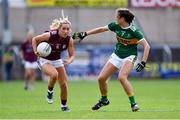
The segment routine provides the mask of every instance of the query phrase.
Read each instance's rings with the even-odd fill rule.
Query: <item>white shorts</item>
[[[25,61],[24,64],[25,69],[26,68],[30,68],[35,69],[38,67],[37,64],[37,62],[33,62]]]
[[[56,68],[63,67],[64,65],[62,59],[54,60],[48,60],[43,58],[39,58],[38,63],[38,64],[41,69],[41,65],[42,66],[45,64],[50,64],[54,66]]]
[[[127,60],[133,63],[133,65],[136,59],[136,56],[135,55],[131,55],[127,57],[122,59],[123,58],[120,58],[114,53],[113,52],[109,60],[107,61],[109,62],[115,66],[116,68],[120,69],[123,63]]]

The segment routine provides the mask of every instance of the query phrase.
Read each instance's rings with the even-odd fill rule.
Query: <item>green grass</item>
[[[6,118],[7,119],[14,118],[18,119],[22,118],[29,119],[87,119],[147,119],[180,119],[180,80],[135,80],[131,81],[134,88],[137,101],[141,108],[139,112],[131,112],[127,96],[120,85],[118,81],[109,81],[109,95],[108,97],[111,102],[109,106],[103,108],[98,111],[91,111],[91,106],[95,104],[98,100],[100,95],[97,82],[87,81],[69,81],[69,95],[68,104],[71,109],[71,112],[67,113],[60,111],[59,94],[59,88],[57,84],[55,88],[54,99],[54,103],[50,105],[46,103],[46,97],[45,99],[47,88],[47,83],[43,82],[36,82],[35,89],[31,91],[23,91],[23,81],[10,82],[6,83],[0,81],[0,119]]]

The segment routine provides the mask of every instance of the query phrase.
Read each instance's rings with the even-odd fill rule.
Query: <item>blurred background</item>
[[[135,22],[141,29],[144,33],[146,38],[150,44],[151,48],[150,55],[148,60],[147,69],[140,73],[136,73],[134,69],[129,76],[134,77],[157,78],[169,79],[170,78],[180,78],[180,31],[180,0],[105,0],[107,1],[101,0],[0,0],[0,66],[0,80],[12,80],[23,79],[24,75],[24,70],[21,59],[19,55],[20,47],[21,43],[26,39],[27,29],[30,26],[34,28],[36,35],[40,34],[49,29],[49,26],[53,19],[60,17],[62,8],[72,24],[72,32],[85,31],[95,27],[104,26],[114,20],[114,14],[116,9],[122,7],[128,8],[134,12],[136,17]],[[80,44],[75,41],[75,48],[76,58],[74,62],[66,68],[69,76],[73,79],[85,78],[89,77],[89,79],[96,77],[111,54],[116,43],[115,34],[111,32],[108,32],[97,35],[89,36]],[[138,50],[139,54],[138,58],[141,58],[143,49],[139,45]],[[41,72],[37,69],[37,79],[42,79]],[[63,54],[66,58],[66,53]]]

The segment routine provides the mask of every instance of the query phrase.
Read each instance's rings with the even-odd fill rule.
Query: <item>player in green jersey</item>
[[[130,83],[127,78],[129,74],[133,67],[137,57],[137,45],[140,44],[143,46],[144,50],[143,56],[141,62],[136,65],[136,71],[139,72],[145,67],[146,63],[149,53],[150,47],[148,43],[145,39],[142,32],[134,25],[132,23],[134,17],[133,13],[130,10],[122,8],[124,9],[117,9],[116,12],[116,21],[111,23],[106,26],[93,29],[86,32],[78,32],[73,34],[73,38],[76,39],[83,40],[86,36],[94,34],[101,33],[107,31],[111,31],[115,33],[117,38],[117,41],[115,49],[110,58],[104,66],[100,73],[98,77],[98,81],[101,94],[101,98],[98,103],[93,106],[91,110],[98,110],[100,107],[108,105],[110,103],[107,97],[107,79],[115,72],[119,69],[119,72],[118,79],[123,87],[127,95],[128,95],[131,106],[132,111],[134,112],[139,110],[139,106],[137,104],[135,100],[133,89]]]

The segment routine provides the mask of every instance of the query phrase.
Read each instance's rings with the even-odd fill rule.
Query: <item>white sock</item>
[[[48,90],[49,93],[53,93],[53,89],[52,91]]]
[[[61,103],[61,107],[67,107],[67,105],[62,105]]]

